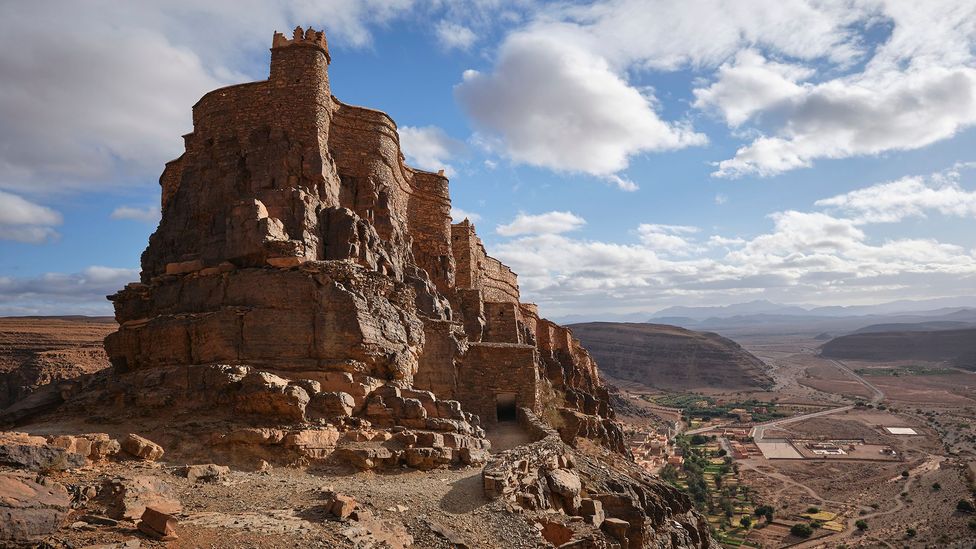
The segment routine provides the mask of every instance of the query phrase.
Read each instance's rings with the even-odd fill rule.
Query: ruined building
[[[406,166],[393,119],[379,111],[344,104],[331,95],[328,69],[331,60],[324,33],[298,28],[292,38],[274,34],[269,79],[213,90],[193,106],[193,131],[185,136],[185,153],[167,164],[161,177],[162,219],[142,257],[141,279],[112,296],[120,329],[106,339],[106,348],[117,373],[141,374],[147,383],[162,383],[151,374],[189,365],[247,366],[249,372],[274,377],[279,392],[298,404],[292,419],[359,417],[381,426],[453,418],[486,427],[515,416],[516,408],[528,408],[558,428],[564,441],[589,437],[617,451],[626,452],[593,360],[567,329],[539,317],[536,306],[521,302],[516,274],[486,252],[471,222],[451,223],[448,181],[444,175]],[[256,411],[251,404],[228,403],[239,412]],[[411,400],[421,400],[427,412],[411,411]],[[452,408],[451,414],[436,416],[441,408]]]

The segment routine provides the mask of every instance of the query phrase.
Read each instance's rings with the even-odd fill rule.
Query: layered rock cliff
[[[734,341],[713,333],[688,330],[674,326],[644,323],[627,323],[593,322],[570,326],[597,359],[606,374],[620,380],[635,382],[662,389],[685,390],[708,388],[727,390],[769,389],[773,384],[765,364]]]

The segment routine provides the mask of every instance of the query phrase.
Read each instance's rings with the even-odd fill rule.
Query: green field
[[[899,368],[863,368],[854,370],[856,373],[863,376],[880,376],[884,377],[915,376],[946,375],[956,373],[954,370],[942,368],[936,368],[921,366],[911,366]]]

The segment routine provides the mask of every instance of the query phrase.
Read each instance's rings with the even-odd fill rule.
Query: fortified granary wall
[[[451,237],[457,272],[456,277],[458,289],[480,289],[485,302],[504,302],[519,303],[519,291],[516,274],[507,266],[496,259],[488,256],[482,243],[470,221],[466,220],[451,226]]]
[[[322,212],[331,208],[347,209],[373,228],[385,248],[389,270],[400,275],[408,262],[425,270],[441,292],[454,285],[454,257],[451,249],[450,202],[447,177],[406,167],[395,122],[383,112],[344,104],[329,94],[328,66],[330,58],[322,34],[310,30],[291,39],[275,34],[269,80],[230,86],[207,93],[193,108],[194,131],[184,136],[187,152],[167,165],[161,177],[163,212],[179,199],[180,220],[170,229],[165,219],[151,243],[152,252],[144,256],[144,275],[163,275],[167,264],[199,260],[203,268],[228,260],[240,266],[252,266],[274,256],[295,257],[300,261],[354,257],[363,250],[347,248],[348,235],[329,233],[336,214],[323,221]],[[232,209],[240,203],[242,195],[258,201],[267,212],[271,230],[256,236],[264,241],[283,240],[269,252],[250,245],[240,249],[231,233],[242,229],[226,221]],[[402,250],[411,250],[414,260],[403,256]],[[282,235],[272,230],[279,220]],[[330,238],[335,249],[327,250]]]

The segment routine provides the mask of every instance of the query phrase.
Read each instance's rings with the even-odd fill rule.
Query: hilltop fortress
[[[580,436],[593,438],[618,451],[626,452],[594,362],[568,330],[540,317],[534,304],[521,303],[516,274],[487,254],[470,221],[451,225],[448,181],[444,174],[421,171],[405,165],[394,121],[383,112],[344,104],[330,94],[328,47],[323,33],[297,28],[292,38],[274,34],[269,80],[230,86],[207,93],[193,108],[193,132],[185,135],[185,153],[167,164],[162,175],[162,219],[142,257],[142,279],[112,296],[120,329],[105,340],[108,353],[118,372],[143,372],[185,365],[243,365],[279,376],[289,384],[310,383],[347,406],[350,415],[376,419],[392,410],[369,405],[378,388],[430,393],[438,399],[457,402],[475,425],[487,426],[515,416],[517,408],[531,410],[558,427],[567,443]],[[405,414],[394,405],[392,416]]]
[[[411,545],[406,524],[458,541],[426,517],[432,508],[438,521],[458,518],[468,536],[490,539],[493,546],[557,545],[601,549],[715,549],[707,521],[678,489],[649,475],[631,460],[594,361],[567,329],[539,317],[536,306],[521,302],[517,277],[508,267],[488,255],[471,222],[451,223],[448,181],[443,174],[416,170],[404,164],[395,123],[382,112],[343,104],[329,93],[329,50],[322,32],[297,28],[292,38],[274,34],[269,79],[208,92],[193,108],[193,132],[185,135],[185,153],[167,164],[161,177],[162,218],[142,257],[141,279],[111,296],[119,327],[104,340],[112,368],[50,385],[0,412],[0,426],[11,424],[26,430],[0,438],[0,453],[39,469],[38,460],[68,468],[93,463],[101,483],[96,490],[87,471],[74,504],[65,489],[60,510],[51,510],[47,499],[36,503],[51,519],[41,524],[34,509],[0,502],[0,516],[17,516],[20,538],[52,533],[77,503],[89,511],[139,518],[139,531],[165,539],[181,506],[170,483],[179,482],[194,501],[181,527],[191,545],[211,545],[215,539],[200,528],[246,528],[245,515],[304,524],[279,543],[309,544],[309,532],[329,546],[366,535]],[[243,513],[211,527],[193,521],[227,512],[227,502]],[[422,497],[380,506],[384,497],[398,497],[401,481]],[[232,474],[239,480],[202,490],[199,478]],[[322,481],[343,483],[361,499],[337,492]],[[201,500],[220,512],[195,513]],[[153,468],[141,462],[163,459],[171,466]],[[142,497],[166,509],[147,512]],[[428,484],[446,495],[427,494]],[[380,468],[389,474],[360,474]]]

